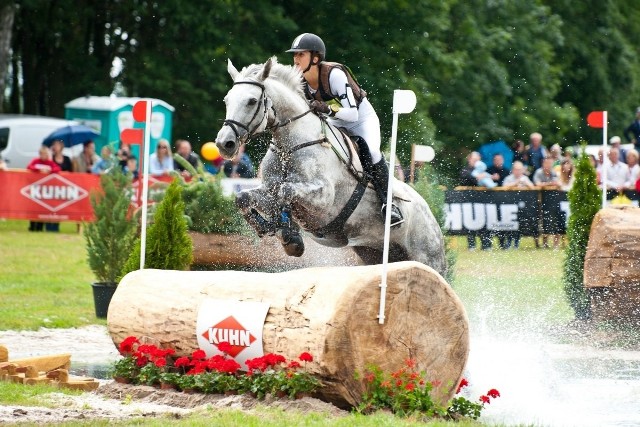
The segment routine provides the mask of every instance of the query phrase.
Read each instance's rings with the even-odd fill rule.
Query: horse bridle
[[[260,102],[257,103],[256,110],[249,122],[246,125],[235,120],[230,119],[226,119],[223,121],[223,125],[230,126],[235,135],[237,140],[239,140],[246,135],[248,135],[246,143],[253,137],[256,131],[268,115],[267,108],[268,110],[267,99],[265,92],[265,87],[262,83],[248,80],[250,81],[242,81],[234,82],[233,85],[244,84],[254,85],[261,89]],[[261,105],[264,106],[262,119],[257,122],[255,126],[251,130],[249,127],[256,117],[261,109]],[[241,135],[238,130],[238,127],[243,129],[245,133]]]
[[[246,81],[242,81],[234,82],[233,85],[246,84],[257,86],[261,89],[261,102],[257,103],[256,111],[249,122],[246,125],[235,120],[230,119],[226,119],[223,121],[223,125],[230,126],[238,140],[245,135],[249,135],[247,139],[244,143],[248,143],[250,139],[254,136],[256,131],[268,115],[267,97],[264,84],[254,81],[248,80]],[[267,123],[267,129],[272,130],[276,130],[281,127],[283,127],[299,119],[312,112],[313,110],[311,109],[291,118],[278,122],[275,108],[272,104],[271,106],[274,116],[274,124],[270,127]],[[251,131],[249,127],[258,114],[261,103],[264,107],[262,119],[258,121]],[[238,130],[238,127],[242,128],[246,132],[241,135]]]

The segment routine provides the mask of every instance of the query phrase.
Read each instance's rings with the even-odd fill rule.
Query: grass
[[[0,299],[0,330],[34,330],[41,327],[64,328],[106,323],[95,317],[91,286],[93,276],[87,265],[84,238],[77,232],[75,224],[62,224],[61,233],[29,233],[27,221],[0,221]],[[452,247],[458,253],[455,278],[452,285],[466,307],[472,328],[481,325],[521,325],[524,321],[536,325],[566,323],[574,317],[564,297],[561,280],[563,252],[534,248],[531,238],[523,239],[520,250],[467,251],[465,238],[453,238]],[[477,422],[451,422],[433,421],[425,424],[416,419],[403,419],[384,413],[365,416],[353,414],[338,419],[324,414],[297,414],[270,408],[260,408],[251,413],[232,410],[207,410],[182,419],[169,418],[141,419],[121,421],[96,420],[58,424],[68,426],[83,425],[205,426],[211,425],[224,426],[394,426],[478,426]],[[26,387],[0,382],[0,404],[23,405],[41,405],[41,396],[51,391],[45,387]]]
[[[75,223],[62,223],[60,233],[42,232],[28,232],[28,221],[0,221],[0,320],[0,330],[36,330],[41,327],[58,328],[77,327],[90,324],[105,324],[104,320],[97,319],[95,315],[91,284],[95,280],[86,262],[84,238],[77,230]]]
[[[27,386],[20,384],[5,382],[0,382],[0,403],[4,405],[37,406],[47,407],[51,408],[56,406],[52,402],[48,402],[47,399],[43,399],[41,396],[55,392],[70,395],[81,395],[81,391],[66,389],[60,389],[44,384],[39,384]]]

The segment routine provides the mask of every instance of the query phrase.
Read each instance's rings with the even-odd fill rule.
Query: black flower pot
[[[117,288],[117,283],[92,283],[96,317],[101,318],[106,318],[107,316],[108,308],[113,295]]]

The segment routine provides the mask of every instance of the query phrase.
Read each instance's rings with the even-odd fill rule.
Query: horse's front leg
[[[249,225],[255,230],[259,237],[266,235],[274,235],[276,230],[276,221],[267,219],[260,212],[266,213],[271,218],[276,218],[278,209],[274,196],[266,190],[265,186],[261,186],[254,189],[240,191],[236,198],[236,205]]]

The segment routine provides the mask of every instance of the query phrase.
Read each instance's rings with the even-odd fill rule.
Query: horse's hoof
[[[297,235],[297,238],[293,237],[288,244],[283,244],[284,252],[289,256],[299,257],[303,255],[304,251],[304,243],[301,237]]]

